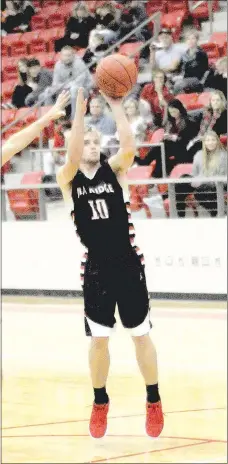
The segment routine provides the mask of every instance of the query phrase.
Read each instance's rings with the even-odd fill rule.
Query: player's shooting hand
[[[55,104],[49,111],[47,114],[49,116],[50,120],[54,120],[58,119],[66,115],[64,108],[68,105],[70,98],[70,92],[66,91],[63,91],[58,97]]]
[[[114,98],[107,96],[104,92],[100,90],[101,91],[99,91],[102,96],[107,102],[110,106],[110,107],[114,106],[118,106],[122,104],[123,98]]]
[[[81,87],[80,87],[77,94],[76,103],[76,111],[77,115],[82,116],[83,116],[86,114],[87,108],[87,99],[84,98],[84,89]]]

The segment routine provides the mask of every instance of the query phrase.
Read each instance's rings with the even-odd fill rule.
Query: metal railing
[[[172,178],[156,179],[156,178],[128,180],[129,188],[140,185],[148,187],[147,192],[140,200],[138,211],[146,211],[150,214],[146,217],[168,217],[172,218],[183,217],[185,212],[186,208],[190,208],[195,216],[211,216],[224,217],[227,209],[227,194],[226,190],[227,178],[223,176],[205,177]],[[61,193],[57,183],[50,182],[41,184],[23,184],[11,186],[2,184],[1,188],[2,192],[2,221],[9,220],[9,213],[14,214],[11,209],[8,197],[7,192],[12,191],[17,192],[31,190],[40,192],[36,199],[37,213],[22,213],[20,219],[30,219],[47,220],[49,216],[48,210],[51,200],[58,199],[61,204],[64,205]],[[56,197],[50,198],[46,191],[50,192],[54,190]],[[178,186],[184,186],[180,191]],[[154,213],[155,208],[158,214]],[[193,187],[197,183],[198,187]],[[165,186],[168,188],[160,189]]]

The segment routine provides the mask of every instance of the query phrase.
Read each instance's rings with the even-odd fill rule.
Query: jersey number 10
[[[93,220],[104,219],[108,219],[109,217],[109,213],[107,205],[105,200],[103,199],[98,199],[100,200],[92,201],[88,201],[92,210],[92,212],[93,214],[91,219]]]

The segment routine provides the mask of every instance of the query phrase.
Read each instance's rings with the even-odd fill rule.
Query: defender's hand
[[[83,116],[86,114],[87,108],[87,99],[84,99],[84,90],[81,86],[78,91],[76,101],[76,112],[78,116]]]
[[[66,113],[65,113],[64,109],[67,105],[69,103],[70,97],[70,93],[65,91],[63,91],[58,97],[54,106],[48,111],[47,116],[48,116],[50,120],[55,120],[65,116]]]

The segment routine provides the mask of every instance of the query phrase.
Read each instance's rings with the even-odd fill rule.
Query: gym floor
[[[226,338],[226,304],[218,301],[213,303],[152,301],[151,319],[154,326],[150,333],[156,344],[158,353],[160,390],[165,416],[165,426],[160,438],[156,440],[149,439],[144,433],[145,413],[145,388],[135,360],[133,343],[118,321],[118,326],[110,341],[111,365],[107,388],[111,401],[107,436],[100,440],[93,440],[88,433],[88,424],[93,397],[89,376],[87,356],[89,339],[84,336],[83,305],[82,300],[14,297],[4,297],[2,309],[2,374],[3,378],[2,399],[2,433],[3,437],[2,462],[11,464],[104,462],[123,463],[141,462],[146,463],[227,463],[226,452],[227,422],[226,417],[226,387],[227,383]]]

